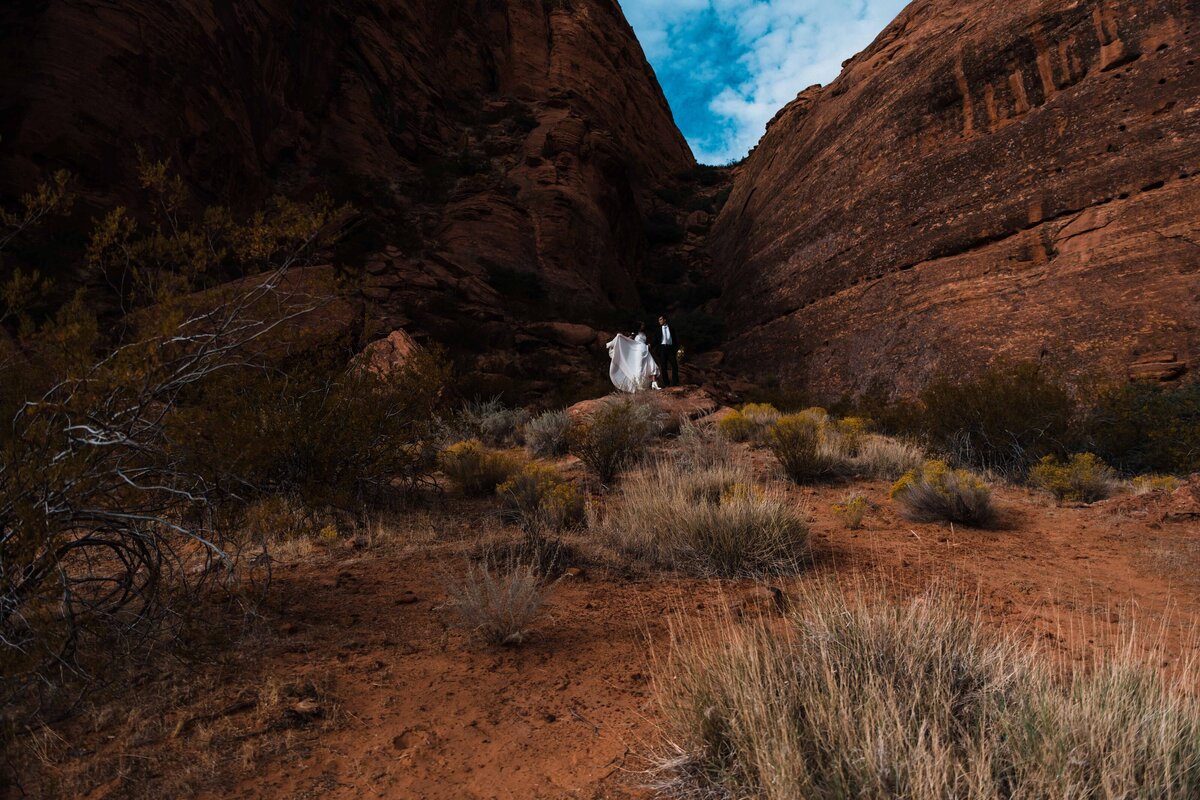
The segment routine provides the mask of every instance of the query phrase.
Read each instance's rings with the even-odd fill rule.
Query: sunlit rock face
[[[737,335],[727,351],[727,364],[764,375],[775,373],[831,396],[865,391],[874,384],[909,394],[936,373],[968,372],[998,356],[1042,360],[1079,374],[1171,380],[1188,377],[1200,355],[1200,46],[1200,6],[1190,0],[917,0],[828,87],[809,89],[778,114],[761,143],[739,170],[734,191],[716,223],[711,244],[725,284],[724,306]]]
[[[169,158],[201,201],[250,206],[275,193],[302,197],[321,191],[352,202],[362,213],[346,257],[369,265],[362,297],[379,320],[377,336],[400,326],[493,351],[513,345],[513,322],[534,315],[571,319],[637,303],[634,284],[644,246],[643,221],[654,187],[695,165],[641,49],[615,0],[329,0],[325,2],[187,0],[105,3],[54,0],[2,4],[0,19],[0,195],[11,197],[34,186],[51,168],[68,167],[92,209],[136,198],[137,148],[155,159]]]

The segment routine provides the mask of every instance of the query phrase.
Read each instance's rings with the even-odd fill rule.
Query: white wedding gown
[[[631,393],[649,389],[659,374],[659,369],[651,354],[645,335],[638,333],[636,340],[619,333],[607,346],[611,359],[610,378],[615,387],[621,391]]]

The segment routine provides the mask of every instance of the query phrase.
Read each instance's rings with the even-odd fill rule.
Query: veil
[[[621,391],[631,393],[647,389],[658,374],[658,368],[651,355],[647,344],[630,338],[622,334],[618,334],[607,346],[611,358],[610,371],[610,378],[615,387]]]

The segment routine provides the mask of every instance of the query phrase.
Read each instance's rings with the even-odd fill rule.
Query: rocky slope
[[[935,373],[969,371],[997,356],[1041,359],[1077,373],[1177,379],[1200,354],[1200,59],[1200,5],[1188,0],[917,0],[828,87],[808,89],[777,115],[759,146],[739,169],[735,189],[712,236],[727,316],[737,332],[726,362],[759,375],[775,375],[833,396],[864,391],[873,385],[908,394]]]
[[[274,193],[303,197],[322,190],[353,203],[362,214],[343,259],[367,266],[362,288],[368,339],[402,327],[485,357],[476,367],[486,373],[551,372],[578,343],[578,332],[521,330],[521,323],[538,319],[592,320],[609,309],[637,306],[635,282],[646,245],[644,220],[657,206],[652,192],[695,164],[638,44],[615,0],[337,0],[299,5],[282,0],[246,4],[217,0],[103,2],[56,0],[3,4],[0,21],[0,198],[27,191],[52,168],[70,168],[92,210],[136,197],[137,147],[155,159],[169,158],[203,201],[249,206]],[[524,367],[505,356],[517,347],[527,355],[548,347],[552,352]]]

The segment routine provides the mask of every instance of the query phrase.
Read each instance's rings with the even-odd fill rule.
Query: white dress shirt
[[[662,334],[661,345],[671,345],[674,343],[670,329],[668,325],[661,325]]]

